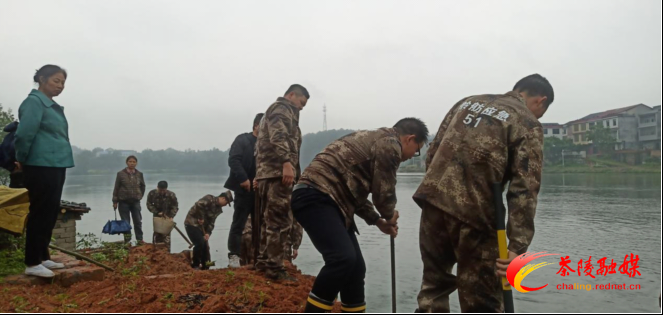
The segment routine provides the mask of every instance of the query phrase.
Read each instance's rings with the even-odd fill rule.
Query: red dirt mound
[[[95,282],[89,281],[75,284],[68,288],[64,288],[54,285],[28,286],[2,285],[0,292],[0,312],[57,312],[108,313],[169,313],[192,312],[209,313],[234,312],[297,313],[303,310],[306,299],[314,281],[314,277],[301,274],[294,265],[287,265],[288,272],[297,278],[298,282],[276,282],[265,278],[262,274],[247,268],[235,269],[219,269],[203,271],[194,271],[189,267],[187,258],[182,254],[170,254],[158,247],[155,252],[151,244],[132,248],[126,262],[119,265],[115,273],[108,273],[103,281]]]

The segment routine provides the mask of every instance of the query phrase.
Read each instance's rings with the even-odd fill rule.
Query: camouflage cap
[[[233,201],[233,196],[231,191],[230,190],[226,190],[228,191],[223,192],[218,196],[223,197],[225,197],[227,201],[229,206],[230,206],[232,201]]]

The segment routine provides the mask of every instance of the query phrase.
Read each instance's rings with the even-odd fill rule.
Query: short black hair
[[[56,65],[53,65],[49,64],[44,66],[37,70],[32,80],[36,83],[40,84],[43,82],[39,79],[43,79],[45,83],[49,78],[58,73],[62,73],[66,80],[67,76],[67,72],[62,68]]]
[[[159,181],[157,185],[158,188],[161,189],[166,189],[168,188],[168,184],[167,181]]]
[[[138,160],[136,156],[132,155],[131,155],[126,158],[126,162],[127,162],[131,159],[134,159],[137,163],[138,161]]]
[[[422,143],[428,139],[429,132],[427,127],[425,123],[419,119],[415,118],[405,118],[398,121],[394,126],[394,127],[400,135],[415,135],[415,138],[418,143]]]
[[[253,124],[252,128],[260,124],[260,122],[264,115],[264,113],[260,113],[256,115],[254,121],[253,120]]]
[[[306,88],[305,89],[302,85],[296,84],[292,84],[285,93],[284,96],[288,95],[289,93],[294,92],[298,95],[302,95],[306,97],[308,100],[310,97],[310,96]]]
[[[553,103],[554,99],[554,92],[552,87],[548,80],[544,77],[538,74],[532,74],[518,81],[514,87],[512,91],[521,92],[526,92],[530,96],[543,96],[548,97],[545,104],[548,108],[548,106]]]

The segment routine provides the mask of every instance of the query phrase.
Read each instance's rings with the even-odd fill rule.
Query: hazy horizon
[[[91,150],[96,147],[131,150],[160,149],[226,150],[238,134],[250,131],[254,115],[264,110],[293,83],[300,83],[310,91],[311,98],[300,118],[303,135],[323,130],[323,105],[327,106],[327,129],[371,129],[391,125],[403,117],[421,117],[434,134],[449,108],[460,99],[470,95],[508,92],[521,77],[537,72],[548,78],[554,87],[555,100],[542,123],[565,123],[592,113],[641,103],[651,106],[662,104],[662,1],[590,1],[428,1],[315,1],[189,1],[34,1],[0,0],[0,104],[15,111],[34,86],[31,79],[36,69],[48,63],[60,65],[69,72],[66,88],[55,100],[66,108],[72,145]]]

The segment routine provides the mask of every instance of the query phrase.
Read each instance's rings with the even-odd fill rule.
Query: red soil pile
[[[189,267],[187,257],[183,254],[170,254],[161,248],[154,249],[151,244],[138,247],[132,248],[126,262],[118,265],[115,273],[107,272],[105,279],[99,282],[90,281],[78,283],[66,288],[55,285],[30,286],[0,285],[0,312],[39,312],[43,313],[60,312],[83,313],[171,313],[192,312],[209,313],[238,312],[293,313],[302,312],[315,277],[300,274],[295,266],[287,265],[288,272],[297,278],[298,282],[274,281],[265,278],[262,274],[247,268],[235,269],[219,269],[203,271],[194,271]]]

